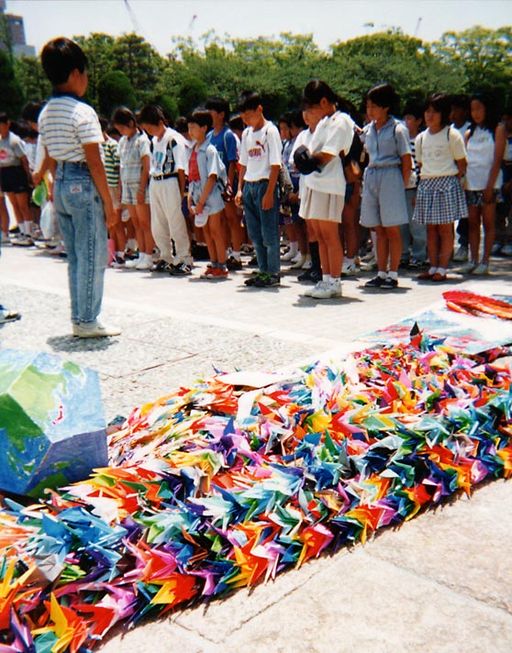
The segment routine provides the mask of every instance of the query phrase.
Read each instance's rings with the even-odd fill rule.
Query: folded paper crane
[[[25,352],[14,350],[1,350],[0,355],[0,489],[12,493],[36,496],[42,493],[44,488],[56,488],[86,478],[94,468],[105,466],[108,461],[105,426],[98,376],[96,372],[50,354]]]

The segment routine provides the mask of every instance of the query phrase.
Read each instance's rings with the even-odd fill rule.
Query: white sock
[[[135,239],[134,238],[130,238],[127,242],[127,248],[133,250],[134,252],[137,248],[137,243]]]
[[[235,260],[240,261],[240,251],[231,250],[231,254],[230,254]]]
[[[428,271],[428,274],[432,276],[432,275],[436,273],[437,269],[436,267],[432,266],[431,266]]]
[[[378,272],[377,276],[382,279],[386,279],[388,275],[387,275],[386,271],[378,271]]]
[[[124,251],[116,251],[115,253],[117,257],[124,259],[125,258],[125,254]]]
[[[331,275],[325,274],[323,274],[323,278],[322,280],[327,283],[330,283],[332,279]]]
[[[294,257],[298,252],[298,242],[296,241],[291,241],[289,244],[289,251]]]
[[[446,273],[446,269],[441,267],[438,267],[437,269],[437,273],[439,273],[441,275],[445,275]]]
[[[388,277],[394,280],[397,280],[398,278],[398,272],[394,271],[389,271],[388,273]]]
[[[22,224],[24,224],[25,230],[25,234],[29,237],[32,233],[34,225],[33,221],[26,221]]]
[[[354,263],[354,258],[345,257],[344,261],[346,266],[352,266]]]
[[[337,277],[331,276],[330,284],[339,284],[340,282],[340,278],[338,275]]]

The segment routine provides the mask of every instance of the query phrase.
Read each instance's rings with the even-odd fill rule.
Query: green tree
[[[23,90],[23,93],[27,101],[41,101],[47,99],[51,92],[51,85],[45,74],[40,61],[38,57],[32,57],[24,56],[14,60],[15,75]]]
[[[20,84],[16,78],[11,60],[8,54],[0,49],[0,110],[6,112],[10,117],[15,118],[18,116],[24,101],[24,95]]]
[[[508,26],[493,30],[476,26],[461,32],[448,32],[443,35],[440,41],[433,44],[432,49],[436,56],[446,64],[450,66],[460,74],[465,81],[466,90],[471,91],[479,89],[499,88],[504,89],[509,88],[512,82],[512,27]]]
[[[88,59],[88,66],[89,84],[86,98],[95,106],[99,106],[99,97],[98,88],[100,80],[103,76],[114,69],[113,51],[115,40],[111,35],[102,33],[92,33],[88,36],[75,36],[74,39],[82,48]]]
[[[164,62],[163,58],[159,55],[153,47],[141,37],[133,33],[124,35],[116,39],[112,51],[112,62],[115,69],[122,71],[127,75],[140,103],[144,103],[155,91]]]
[[[98,84],[99,109],[101,114],[109,118],[115,108],[119,106],[126,106],[133,109],[136,104],[136,99],[134,90],[126,74],[118,70],[114,70],[101,77]]]

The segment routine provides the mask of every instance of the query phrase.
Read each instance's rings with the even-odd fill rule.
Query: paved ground
[[[146,624],[126,633],[118,632],[101,647],[102,653],[165,653],[178,650],[190,653],[353,653],[512,653],[512,482],[497,481],[478,490],[471,500],[463,499],[404,525],[400,530],[386,532],[366,545],[312,562],[250,592],[242,590],[227,599]],[[241,285],[245,273],[237,273],[228,281],[215,283],[158,276],[149,273],[108,270],[104,319],[123,327],[122,337],[105,341],[78,341],[69,336],[66,263],[35,250],[4,248],[0,262],[0,302],[23,312],[23,320],[0,328],[0,346],[55,352],[100,371],[107,420],[142,402],[156,398],[177,385],[185,385],[215,369],[277,369],[339,347],[369,331],[402,318],[440,298],[446,287],[473,287],[484,293],[512,293],[512,260],[495,261],[495,274],[475,282],[455,274],[446,286],[419,283],[409,276],[403,278],[400,290],[388,294],[366,292],[361,287],[369,274],[344,282],[344,298],[322,302],[298,297],[301,287],[293,274],[285,275],[281,289],[250,290]]]

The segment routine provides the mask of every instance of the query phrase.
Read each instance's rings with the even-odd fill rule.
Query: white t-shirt
[[[246,167],[244,181],[249,182],[270,178],[271,166],[280,166],[282,162],[281,151],[282,145],[278,129],[273,123],[267,120],[261,129],[254,131],[252,127],[248,127],[243,131],[240,149],[240,164]]]
[[[181,170],[187,172],[188,168],[187,161],[187,157],[186,142],[184,137],[174,129],[167,127],[165,132],[161,139],[152,137],[150,167],[150,176],[158,176],[164,174],[171,174]]]
[[[83,145],[93,143],[100,143],[104,141],[103,135],[97,115],[93,108],[75,96],[69,95],[64,95],[51,98],[43,109],[38,120],[38,128],[42,142],[46,148],[50,157],[57,161],[80,162],[86,161]]]
[[[467,190],[478,191],[485,190],[494,159],[495,148],[494,135],[490,130],[477,126],[467,142],[467,154],[468,164],[466,174],[466,186]],[[497,189],[500,188],[502,183],[502,172],[500,170],[493,188]]]
[[[20,166],[22,157],[26,156],[26,145],[20,137],[10,131],[5,139],[0,138],[0,167],[9,167]]]
[[[319,171],[307,175],[305,182],[306,187],[320,192],[345,196],[346,182],[341,159],[339,155],[342,150],[347,154],[350,149],[354,135],[354,122],[347,113],[336,112],[332,115],[324,117],[318,124],[314,132],[308,149],[313,154],[322,152],[333,155],[332,159]]]
[[[463,139],[459,131],[455,128],[445,126],[439,133],[432,134],[429,129],[422,132],[416,137],[415,146],[415,154],[416,160],[421,166],[421,170],[420,175],[422,179],[438,177],[453,176],[458,174],[458,168],[455,161],[467,158]]]

